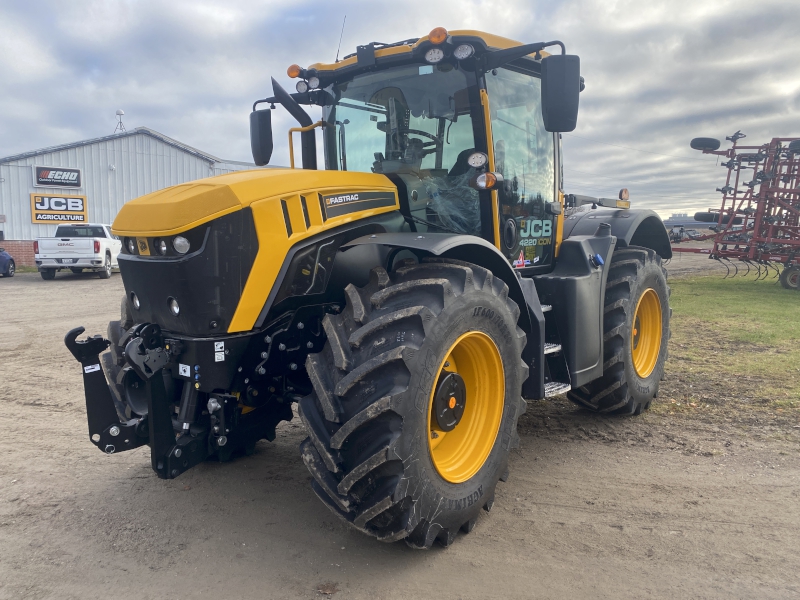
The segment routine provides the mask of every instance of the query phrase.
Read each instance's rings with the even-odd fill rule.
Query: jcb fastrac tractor
[[[174,478],[202,461],[252,453],[257,440],[274,440],[278,423],[292,419],[294,404],[307,433],[299,452],[312,475],[312,488],[329,509],[356,528],[383,541],[403,540],[417,548],[451,544],[459,531],[470,532],[482,509],[491,510],[498,480],[506,481],[509,452],[520,442],[515,429],[528,401],[564,394],[584,408],[601,413],[636,414],[648,408],[662,378],[669,334],[669,290],[661,261],[672,256],[666,229],[654,211],[629,209],[626,191],[613,201],[564,194],[560,132],[574,130],[582,84],[577,56],[566,54],[561,41],[525,45],[482,32],[435,29],[426,37],[389,44],[369,43],[338,63],[288,68],[298,91],[290,94],[273,79],[273,96],[256,102],[250,116],[252,149],[256,165],[268,164],[272,150],[271,114],[280,104],[298,123],[303,168],[268,168],[234,173],[167,188],[125,204],[112,227],[125,243],[119,261],[126,293],[120,320],[109,324],[108,336],[76,340],[84,328],[70,330],[65,343],[83,366],[90,439],[110,454],[150,445],[152,467],[160,478]],[[304,106],[320,106],[323,118],[314,123]],[[326,168],[317,167],[318,137]]]

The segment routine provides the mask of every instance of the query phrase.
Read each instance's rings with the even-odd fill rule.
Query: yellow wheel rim
[[[505,397],[503,364],[499,351],[493,340],[483,332],[469,332],[459,337],[452,345],[437,370],[437,378],[430,393],[428,416],[428,432],[429,450],[434,466],[443,479],[451,483],[461,483],[467,481],[477,473],[486,461],[493,447],[499,431]],[[433,412],[438,376],[447,373],[456,373],[462,378],[466,392],[466,401],[462,417],[451,431],[442,431]]]
[[[662,337],[662,312],[660,300],[654,289],[648,288],[640,297],[636,307],[631,335],[631,346],[633,363],[636,374],[641,378],[646,378],[653,372],[658,360]]]

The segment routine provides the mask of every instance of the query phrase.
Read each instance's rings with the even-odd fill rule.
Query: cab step
[[[544,353],[545,355],[549,354],[553,354],[559,352],[562,348],[561,344],[555,343],[547,343],[547,341],[544,345]]]
[[[557,382],[549,382],[545,384],[545,397],[551,397],[566,393],[571,390],[571,385],[567,383]]]

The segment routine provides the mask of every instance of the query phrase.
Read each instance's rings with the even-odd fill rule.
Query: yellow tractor
[[[293,419],[295,405],[307,433],[299,452],[313,477],[312,488],[329,509],[354,527],[383,541],[403,540],[417,548],[451,544],[459,531],[470,532],[483,509],[491,510],[497,482],[507,480],[509,451],[520,443],[515,428],[527,402],[565,393],[584,408],[598,413],[637,414],[651,405],[663,374],[669,334],[669,290],[661,260],[672,257],[667,231],[654,211],[631,209],[624,189],[617,200],[564,194],[560,133],[575,129],[582,82],[578,56],[567,55],[561,41],[525,44],[481,32],[435,29],[428,36],[389,44],[369,43],[337,63],[288,68],[297,90],[289,93],[273,79],[273,96],[257,101],[250,116],[252,152],[257,166],[269,163],[273,145],[271,115],[280,106],[298,120],[301,144],[301,168],[265,168],[209,178],[158,191],[125,204],[112,227],[124,243],[119,260],[125,291],[120,320],[110,323],[107,335],[78,340],[83,328],[72,329],[64,341],[83,367],[90,440],[107,454],[150,445],[152,467],[160,478],[174,478],[202,461],[252,453],[258,440],[274,440],[277,424]],[[304,107],[320,106],[322,118],[315,122]],[[317,168],[318,138],[326,168]]]

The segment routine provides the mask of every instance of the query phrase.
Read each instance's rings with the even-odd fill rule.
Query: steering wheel
[[[436,136],[427,132],[421,130],[411,129],[405,129],[402,133],[409,134],[413,134],[429,138],[433,141],[431,142],[424,142],[423,145],[424,146],[430,145],[432,143],[438,145],[441,143],[440,139]]]

